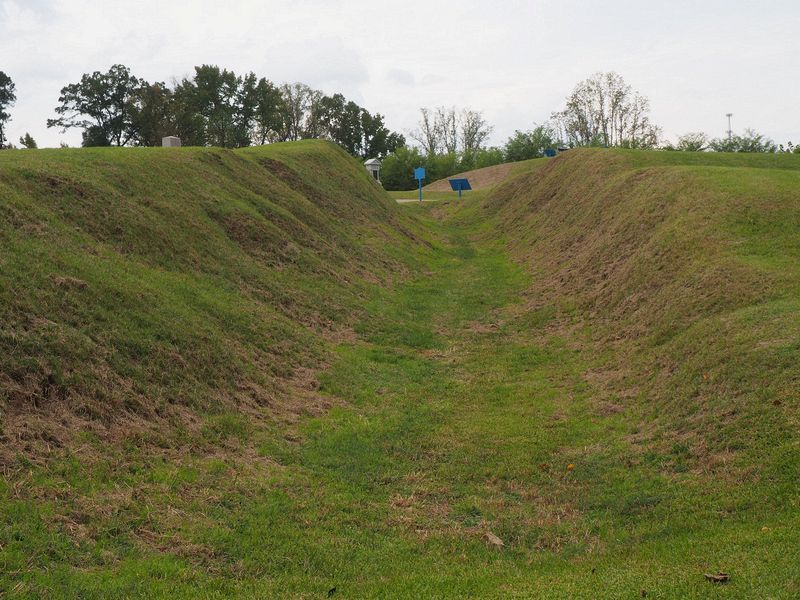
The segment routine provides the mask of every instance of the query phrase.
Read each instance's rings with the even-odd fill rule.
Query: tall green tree
[[[326,132],[325,125],[321,118],[321,102],[325,95],[320,91],[307,86],[306,107],[305,112],[300,131],[300,137],[303,139],[318,139],[326,137]]]
[[[309,121],[313,123],[313,131],[307,127],[306,132],[307,137],[322,137],[333,141],[341,146],[351,155],[363,158],[383,158],[405,144],[405,139],[401,134],[390,131],[385,125],[383,115],[373,114],[352,101],[348,101],[341,93],[330,96],[323,96],[311,109]]]
[[[242,80],[231,71],[212,65],[203,65],[195,68],[195,75],[192,81],[184,82],[192,94],[192,106],[204,121],[207,143],[214,146],[227,147],[235,147],[241,145],[240,117],[237,113],[241,99],[240,90]]]
[[[434,109],[421,108],[418,128],[410,132],[411,138],[419,144],[426,156],[431,156],[439,154],[462,156],[467,164],[472,164],[475,159],[474,155],[483,148],[492,132],[493,128],[486,120],[481,112],[465,108],[457,111],[456,107],[448,108],[441,106]]]
[[[163,138],[177,133],[174,108],[174,94],[165,83],[143,84],[135,93],[132,98],[131,118],[135,144],[142,146],[157,146],[161,145]]]
[[[187,145],[209,145],[232,148],[247,146],[254,142],[263,144],[272,137],[275,127],[278,123],[279,97],[275,88],[265,79],[258,79],[253,72],[240,77],[232,71],[213,65],[203,65],[195,68],[195,74],[191,79],[185,78],[177,85],[173,93],[172,116],[175,131]]]
[[[463,109],[457,119],[459,144],[462,155],[462,161],[466,164],[474,166],[477,153],[485,147],[485,144],[494,129],[486,120],[481,112],[476,111],[469,109]]]
[[[11,78],[5,73],[0,70],[0,149],[5,148],[7,140],[5,131],[7,123],[11,120],[10,113],[7,111],[16,103],[15,85]]]
[[[258,106],[258,89],[259,81],[255,73],[251,72],[240,78],[235,103],[233,141],[233,147],[243,147],[251,145],[253,140],[253,133]]]
[[[184,79],[176,85],[172,93],[172,100],[171,113],[174,120],[176,135],[181,138],[183,145],[188,146],[205,146],[209,143],[206,130],[206,121],[197,108],[196,89],[191,80]]]
[[[372,115],[367,111],[362,108],[361,117],[361,126],[363,134],[363,140],[361,158],[382,158],[395,151],[396,149],[405,145],[405,138],[400,133],[392,132],[384,125],[384,117],[379,114]]]
[[[354,156],[363,156],[364,152],[363,146],[364,136],[362,121],[362,108],[352,101],[348,102],[342,94],[335,94],[331,96],[323,96],[318,103],[319,114],[317,118],[321,123],[326,138],[340,145],[349,153]]]
[[[111,67],[107,73],[96,72],[83,75],[80,81],[62,88],[58,106],[55,111],[59,117],[47,121],[48,127],[59,127],[65,130],[72,128],[84,129],[84,145],[109,145],[124,146],[134,141],[136,133],[133,121],[134,102],[142,87],[147,85],[145,81],[132,75],[128,67],[118,64]]]
[[[305,137],[314,137],[307,135],[306,121],[317,92],[308,86],[298,82],[299,83],[281,85],[280,90],[283,100],[282,104],[281,127],[278,138],[279,141],[292,141],[301,139]]]
[[[612,72],[596,74],[577,84],[566,100],[566,105],[563,110],[552,115],[552,121],[557,124],[565,140],[576,146],[616,146],[634,148],[653,148],[657,146],[661,130],[650,121],[650,108],[648,99],[632,89],[619,74]]]
[[[84,75],[80,82],[63,87],[57,112],[60,117],[47,121],[50,127],[83,128],[83,146],[126,145],[157,146],[166,135],[178,135],[186,146],[217,146],[234,148],[257,144],[307,138],[325,138],[336,142],[354,156],[384,157],[405,143],[403,136],[387,129],[382,114],[372,114],[339,94],[328,96],[302,83],[286,84],[279,87],[251,72],[242,76],[214,65],[197,66],[192,76],[183,79],[172,88],[160,82],[152,84],[132,76],[126,67],[116,64],[109,72]]]
[[[253,129],[252,136],[253,142],[259,145],[263,145],[278,138],[283,124],[282,116],[285,112],[284,101],[278,88],[265,78],[261,78],[254,89],[255,109],[253,117]]]

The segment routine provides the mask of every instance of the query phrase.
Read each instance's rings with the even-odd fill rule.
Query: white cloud
[[[800,41],[797,34],[800,6],[791,0],[769,0],[761,4],[743,0],[682,0],[642,2],[637,0],[505,1],[454,0],[391,2],[387,0],[234,0],[224,3],[213,0],[0,0],[0,68],[16,81],[18,100],[9,130],[14,140],[29,130],[42,145],[56,145],[63,136],[45,127],[63,85],[77,80],[81,74],[123,62],[145,79],[166,81],[189,74],[195,65],[212,62],[240,72],[252,70],[276,81],[301,81],[330,92],[339,91],[386,117],[389,126],[402,131],[415,127],[419,106],[458,105],[483,110],[496,127],[493,141],[500,143],[517,128],[526,128],[549,117],[576,81],[598,70],[616,70],[652,101],[654,119],[672,136],[698,128],[718,136],[725,128],[724,113],[734,112],[735,127],[753,126],[779,141],[800,140],[800,124],[794,107],[800,91]],[[80,135],[72,132],[62,138],[77,144]]]
[[[338,91],[351,95],[359,93],[360,86],[369,81],[368,71],[358,52],[351,48],[340,38],[331,36],[310,39],[297,39],[272,46],[265,51],[265,58],[258,70],[263,73],[267,73],[271,79],[282,81],[301,81],[309,85],[331,91]]]
[[[5,0],[0,6],[0,15],[4,33],[9,36],[32,33],[36,31],[38,22],[37,15],[31,6],[22,4],[11,0]]]
[[[387,74],[387,79],[390,84],[394,83],[404,86],[412,86],[415,84],[416,80],[413,74],[404,69],[396,68],[390,68]]]

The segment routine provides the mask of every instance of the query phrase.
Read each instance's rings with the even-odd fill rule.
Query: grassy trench
[[[224,444],[242,445],[238,459],[202,456],[179,465],[137,456],[135,447],[120,451],[130,474],[111,483],[103,469],[90,473],[67,461],[47,471],[30,471],[39,490],[76,486],[90,496],[93,490],[115,486],[125,510],[112,511],[82,547],[46,526],[48,497],[35,508],[23,502],[4,504],[5,515],[18,519],[16,569],[25,570],[26,555],[39,557],[7,595],[24,597],[273,598],[625,598],[691,598],[792,597],[798,595],[797,508],[790,490],[776,497],[769,481],[743,487],[732,481],[711,481],[679,467],[688,449],[675,445],[668,455],[649,454],[628,440],[642,425],[635,412],[598,411],[593,385],[583,375],[601,359],[582,343],[584,333],[555,318],[554,308],[520,309],[531,277],[506,254],[500,241],[475,243],[480,225],[470,203],[412,207],[443,242],[427,256],[424,273],[413,282],[374,296],[357,328],[358,340],[338,344],[335,361],[322,377],[320,392],[333,406],[326,414],[305,418],[287,431],[252,429],[244,419],[220,418],[208,430]],[[707,583],[703,572],[729,570],[734,578],[723,587]]]

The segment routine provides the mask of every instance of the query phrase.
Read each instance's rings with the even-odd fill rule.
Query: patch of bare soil
[[[30,464],[45,465],[47,461],[81,445],[79,439],[88,435],[111,448],[120,448],[124,443],[133,441],[147,452],[161,452],[165,448],[178,448],[189,439],[194,451],[201,450],[202,431],[208,422],[196,408],[164,399],[138,397],[127,381],[110,371],[104,375],[109,384],[107,397],[99,399],[33,376],[18,382],[0,373],[0,389],[4,402],[0,402],[0,469],[12,470],[18,467],[20,455]],[[232,390],[208,400],[216,409],[240,414],[254,424],[278,421],[287,425],[296,422],[304,415],[321,415],[333,406],[335,401],[319,392],[318,373],[328,366],[323,363],[313,366],[297,366],[286,378],[276,380],[275,388],[268,389],[254,381],[242,380]]]
[[[486,323],[478,321],[473,321],[466,324],[465,327],[466,330],[473,333],[484,334],[492,333],[498,331],[501,325],[498,323]]]
[[[604,369],[592,369],[584,373],[584,378],[592,387],[593,391],[592,400],[596,413],[600,416],[608,416],[624,412],[626,401],[636,398],[640,392],[639,387],[630,383],[631,373],[621,368],[606,368]]]

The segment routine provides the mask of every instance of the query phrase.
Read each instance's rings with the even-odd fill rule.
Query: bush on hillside
[[[410,190],[416,188],[418,184],[414,176],[414,169],[421,166],[426,168],[426,175],[425,184],[455,175],[462,172],[496,165],[504,162],[504,153],[498,148],[481,149],[469,155],[462,153],[449,153],[430,156],[423,156],[419,149],[403,146],[385,158],[382,164],[381,173],[381,180],[385,189],[395,191]]]
[[[709,146],[712,150],[719,152],[765,153],[774,153],[779,149],[774,141],[759,133],[751,129],[746,129],[744,135],[736,135],[726,138],[718,138],[710,141]]]
[[[690,132],[679,137],[677,145],[674,150],[683,151],[698,152],[706,150],[709,144],[709,138],[704,132]]]
[[[504,149],[505,161],[510,162],[520,161],[543,157],[545,155],[545,151],[551,148],[556,148],[560,145],[555,130],[550,126],[546,124],[536,126],[533,130],[525,132],[517,130],[511,138],[507,141]]]
[[[413,189],[416,185],[414,178],[414,169],[420,166],[424,163],[424,159],[417,148],[410,148],[406,146],[402,146],[384,159],[381,169],[381,180],[386,190],[406,190]]]

